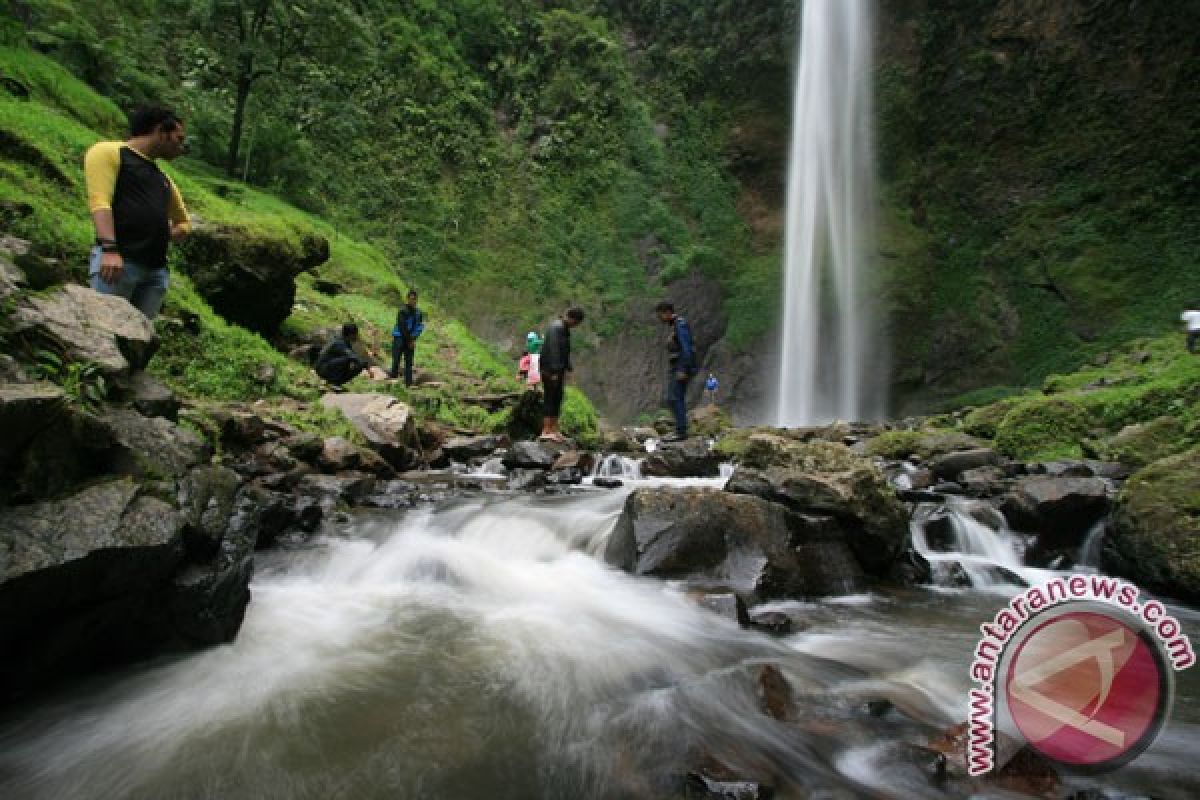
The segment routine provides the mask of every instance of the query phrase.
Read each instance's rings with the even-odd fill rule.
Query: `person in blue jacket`
[[[415,344],[425,327],[423,313],[417,308],[418,296],[416,290],[410,289],[407,294],[405,305],[399,310],[393,330],[392,363],[389,375],[392,379],[398,378],[400,358],[403,354],[404,366],[404,381],[406,386],[411,386],[413,382],[413,363]]]
[[[686,395],[689,382],[698,370],[696,353],[689,325],[681,315],[676,314],[672,302],[664,301],[657,304],[655,311],[660,321],[669,326],[671,331],[667,341],[667,347],[669,363],[668,382],[668,401],[675,420],[675,432],[673,436],[664,437],[664,441],[680,441],[687,438],[688,419],[687,414]]]

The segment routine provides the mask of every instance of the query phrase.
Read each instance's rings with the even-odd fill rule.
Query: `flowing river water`
[[[920,743],[967,716],[968,662],[982,622],[990,619],[1016,587],[911,590],[770,605],[804,620],[808,628],[783,638],[748,630],[698,606],[679,586],[616,572],[599,557],[629,489],[548,497],[485,495],[401,514],[365,515],[306,544],[260,555],[245,623],[235,643],[95,680],[0,719],[0,796],[6,800],[96,798],[397,799],[678,798],[679,766],[706,754],[776,786],[778,798],[930,798],[967,796],[932,788],[927,773],[903,756],[903,741]],[[1149,751],[1115,774],[1066,780],[1071,790],[1092,786],[1158,798],[1200,798],[1200,774],[1194,754],[1200,742],[1200,686],[1191,672],[1180,674],[1172,720]],[[776,664],[794,688],[798,714],[792,722],[779,722],[760,712],[755,677],[764,664]],[[1190,634],[1200,630],[1200,614],[1172,606]],[[890,700],[874,715],[862,709],[882,699]],[[718,486],[717,480],[672,483]],[[998,792],[974,797],[1015,797]]]

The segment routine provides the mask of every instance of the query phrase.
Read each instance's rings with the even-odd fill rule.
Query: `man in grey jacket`
[[[539,439],[561,442],[565,440],[558,427],[565,386],[566,373],[573,371],[570,353],[570,329],[579,325],[584,320],[584,312],[578,308],[571,308],[560,318],[551,323],[545,334],[541,354],[540,365],[544,390],[543,429]]]

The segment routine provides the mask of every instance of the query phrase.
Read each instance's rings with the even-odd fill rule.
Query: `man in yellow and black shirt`
[[[156,165],[155,159],[173,160],[185,151],[186,133],[183,121],[169,109],[152,107],[136,110],[130,120],[130,137],[126,142],[107,141],[96,143],[87,152],[84,163],[89,206],[96,231],[96,241],[90,260],[90,282],[95,291],[124,297],[151,319],[158,315],[168,286],[166,262],[169,241],[183,237],[190,229],[189,217],[177,187]]]

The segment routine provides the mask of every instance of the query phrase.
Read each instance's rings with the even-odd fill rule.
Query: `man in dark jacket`
[[[406,386],[411,386],[413,382],[412,368],[416,341],[424,330],[424,321],[423,314],[417,307],[418,296],[416,290],[410,289],[407,294],[407,302],[398,312],[396,322],[392,332],[393,343],[392,350],[392,363],[389,375],[392,379],[398,378],[400,358],[403,354],[404,366],[404,380]]]
[[[664,441],[678,441],[686,439],[688,422],[686,400],[686,395],[689,382],[698,370],[695,348],[688,323],[682,316],[676,314],[672,303],[664,301],[657,304],[655,310],[659,320],[670,327],[671,331],[667,341],[667,347],[669,363],[668,384],[668,401],[675,420],[675,432],[673,436],[664,437]]]
[[[358,329],[355,323],[345,323],[342,328],[341,334],[332,338],[319,354],[314,369],[320,377],[335,387],[339,388],[362,372],[368,365],[368,361],[355,350],[354,346],[358,340]]]
[[[578,308],[571,308],[560,318],[551,323],[546,332],[541,352],[540,365],[544,390],[543,428],[540,439],[561,442],[565,440],[558,427],[565,388],[566,373],[573,371],[570,353],[570,329],[579,325],[584,320],[584,312]]]

